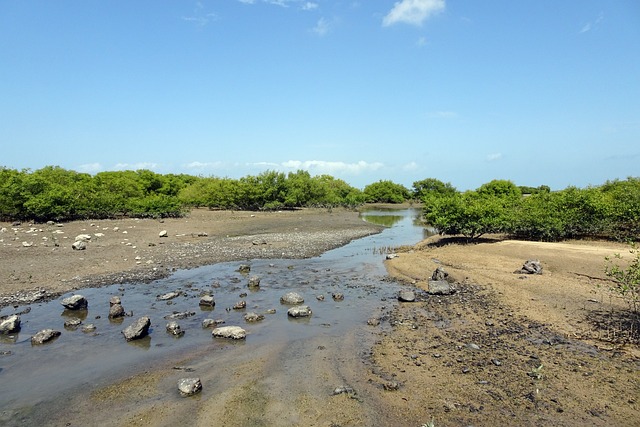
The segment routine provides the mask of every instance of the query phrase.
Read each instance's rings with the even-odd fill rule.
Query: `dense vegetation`
[[[305,170],[287,174],[271,171],[267,171],[256,176],[248,176],[238,179],[169,174],[161,175],[148,170],[103,172],[93,175],[73,171],[53,166],[49,166],[35,171],[0,168],[0,218],[4,220],[28,219],[38,221],[117,217],[115,216],[164,217],[180,216],[189,207],[206,207],[214,209],[231,209],[248,210],[293,208],[309,206],[329,207],[338,206],[357,206],[365,202],[365,194],[341,180],[325,175],[312,177]]]
[[[640,237],[640,178],[629,178],[625,180],[610,181],[600,186],[584,188],[569,187],[563,190],[551,192],[545,185],[537,188],[519,187],[507,180],[495,180],[483,185],[476,190],[463,192],[443,190],[447,185],[430,187],[421,195],[425,205],[424,219],[441,233],[452,235],[462,234],[472,240],[488,233],[505,233],[521,239],[531,240],[554,241],[571,238],[595,237],[637,241]],[[523,189],[528,190],[528,194],[523,194]]]

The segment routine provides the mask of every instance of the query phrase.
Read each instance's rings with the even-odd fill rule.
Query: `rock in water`
[[[148,335],[148,331],[151,324],[149,317],[143,316],[135,321],[135,322],[123,330],[122,333],[127,341],[130,341],[142,338]]]
[[[304,303],[304,298],[299,294],[295,292],[288,292],[280,298],[280,302],[283,304],[300,304]]]
[[[181,378],[178,383],[178,388],[181,395],[187,397],[195,394],[201,391],[202,387],[201,380],[198,378]]]
[[[85,297],[81,295],[77,294],[70,297],[64,299],[60,302],[66,309],[71,310],[76,310],[85,309],[88,307],[88,303]]]
[[[52,329],[45,329],[40,331],[31,337],[31,344],[38,345],[43,344],[52,340],[56,338],[61,335],[61,331],[56,331]]]
[[[238,340],[246,338],[246,331],[242,328],[238,326],[227,326],[223,327],[215,328],[212,332],[212,336],[217,337],[224,338],[228,338]]]
[[[310,317],[312,314],[310,307],[306,306],[296,306],[298,307],[293,307],[288,310],[287,312],[288,316],[296,318],[305,317]]]
[[[249,312],[244,315],[244,320],[249,323],[262,321],[265,317],[264,315],[255,313],[253,312]]]
[[[166,327],[166,331],[171,334],[175,336],[180,336],[184,335],[185,331],[183,331],[178,323],[174,321],[167,323]]]
[[[114,319],[122,317],[126,316],[125,315],[125,311],[121,304],[117,303],[119,304],[114,304],[110,306],[108,317],[110,319]]]
[[[214,307],[215,305],[215,300],[213,296],[209,295],[206,295],[202,296],[199,302],[199,306],[208,307]]]
[[[398,300],[402,302],[415,302],[416,298],[416,295],[414,291],[410,290],[401,290],[398,295]]]
[[[10,315],[5,319],[0,321],[0,334],[10,334],[15,333],[20,331],[20,325],[21,323],[20,316],[16,315]]]
[[[249,280],[248,285],[249,288],[259,288],[260,286],[260,277],[256,276],[252,276]]]

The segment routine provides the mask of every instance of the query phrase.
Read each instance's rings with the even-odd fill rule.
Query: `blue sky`
[[[462,190],[473,189],[493,179],[509,179],[519,185],[548,185],[555,189],[601,184],[610,179],[640,176],[640,3],[636,0],[487,1],[467,0],[368,0],[62,1],[0,1],[0,167],[37,169],[50,164],[84,172],[143,168],[158,172],[239,178],[269,170],[289,172],[304,168],[314,175],[327,173],[360,188],[384,178],[408,186],[423,178],[438,178]]]

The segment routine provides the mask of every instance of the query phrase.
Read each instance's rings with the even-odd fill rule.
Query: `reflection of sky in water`
[[[382,280],[386,274],[383,263],[384,252],[379,249],[418,243],[424,236],[424,229],[416,225],[419,209],[388,212],[376,211],[364,214],[368,220],[389,219],[391,226],[378,234],[359,239],[315,258],[300,260],[257,260],[222,263],[177,272],[170,277],[147,284],[122,284],[99,288],[90,288],[76,291],[89,299],[89,309],[81,314],[63,310],[60,300],[71,293],[49,303],[34,304],[30,313],[22,315],[22,331],[13,339],[5,337],[0,342],[0,352],[11,351],[9,355],[0,356],[0,407],[15,407],[34,404],[42,400],[50,399],[62,390],[89,383],[108,382],[109,375],[115,372],[122,376],[124,370],[135,373],[157,358],[181,354],[197,348],[222,349],[230,345],[257,345],[278,342],[290,342],[319,334],[338,337],[376,313],[383,301],[396,298],[397,286]],[[249,332],[246,344],[232,343],[212,338],[210,329],[202,329],[201,324],[204,318],[223,319],[226,325],[240,325]],[[292,290],[301,293],[314,313],[310,319],[290,320],[285,313],[289,307],[279,304],[280,295]],[[152,323],[150,338],[138,343],[126,343],[120,331],[142,315],[150,316]],[[187,333],[181,338],[175,338],[165,332],[165,316],[175,312],[193,312],[193,316],[177,321]],[[133,311],[134,316],[114,323],[107,318],[110,296],[120,295],[126,312]],[[30,337],[43,328],[62,330],[62,335],[53,342],[42,346],[31,346]],[[64,321],[75,316],[83,318],[83,324],[93,323],[96,327],[95,333],[83,333],[82,326],[74,330],[64,329]],[[276,314],[267,314],[263,322],[247,324],[242,317],[248,312],[264,313],[270,309],[276,309]],[[217,304],[212,310],[197,306],[202,292],[211,292]],[[251,290],[247,287],[248,277],[254,275],[261,277],[261,289]],[[171,291],[180,291],[182,295],[168,302],[157,300],[157,296]],[[245,310],[226,310],[242,299],[248,303]],[[251,272],[248,276],[237,271],[240,264],[251,264]],[[344,293],[345,301],[333,302],[332,293]],[[11,308],[4,308],[2,315],[11,314]],[[325,296],[324,302],[315,298],[320,294]]]

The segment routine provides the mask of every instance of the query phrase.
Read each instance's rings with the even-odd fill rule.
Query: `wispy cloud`
[[[489,162],[497,161],[501,159],[502,157],[502,153],[491,153],[493,154],[489,154],[486,156],[486,160]]]
[[[201,2],[197,2],[193,12],[192,16],[183,16],[182,20],[193,24],[200,28],[205,27],[208,23],[217,19],[217,15],[214,13],[208,13],[204,11],[204,6]]]
[[[313,10],[318,8],[318,4],[313,2],[305,2],[301,7],[302,10]]]
[[[146,169],[150,170],[157,169],[159,165],[157,163],[147,162],[140,162],[136,163],[117,163],[114,167],[114,169],[119,170],[135,170]]]
[[[600,14],[592,24],[592,22],[588,22],[585,24],[583,26],[579,32],[581,34],[588,32],[597,27],[604,18],[604,14],[601,12]]]
[[[224,168],[225,167],[225,163],[221,162],[203,162],[195,161],[184,165],[185,168],[190,169],[195,169],[204,170]]]
[[[390,26],[399,23],[404,23],[419,26],[427,19],[431,16],[444,10],[445,8],[445,0],[402,0],[395,3],[393,8],[383,19],[383,26]]]
[[[427,41],[425,37],[420,37],[416,43],[417,46],[420,47],[425,46],[427,43]]]
[[[317,22],[315,26],[310,31],[314,33],[321,37],[326,35],[330,30],[331,28],[331,24],[324,18],[320,18]]]
[[[430,118],[439,119],[454,119],[458,117],[458,113],[451,111],[436,111],[428,113],[428,117]]]

